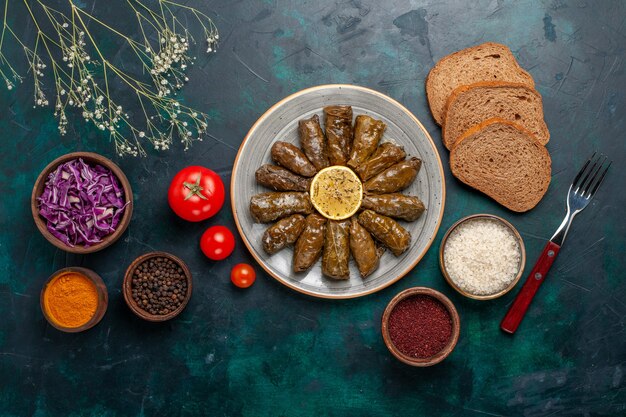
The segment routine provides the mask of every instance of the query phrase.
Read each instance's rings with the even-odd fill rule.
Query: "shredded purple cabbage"
[[[88,165],[82,158],[63,163],[49,175],[42,194],[38,199],[40,215],[47,220],[47,229],[57,238],[70,247],[81,245],[88,247],[101,242],[104,237],[114,232],[121,219],[128,202],[124,202],[124,192],[117,177],[106,167],[99,165]]]

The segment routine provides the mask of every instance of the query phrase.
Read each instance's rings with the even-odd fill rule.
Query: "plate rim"
[[[382,290],[397,282],[413,270],[426,254],[432,245],[439,230],[445,209],[446,191],[445,177],[440,155],[434,142],[427,130],[416,116],[402,104],[393,98],[371,88],[350,84],[322,84],[300,90],[285,97],[274,104],[259,117],[252,126],[242,141],[236,155],[231,173],[230,196],[232,212],[238,232],[248,251],[262,269],[280,283],[291,289],[303,294],[317,298],[330,299],[349,299],[367,296]],[[244,146],[261,123],[269,117],[286,102],[311,92],[328,88],[351,89],[369,93],[389,102],[404,112],[419,126],[426,136],[435,152],[441,178],[442,189],[441,208],[433,234],[422,253],[395,278],[376,287],[352,294],[329,294],[307,290],[287,281],[282,277],[272,272],[256,254],[242,229],[238,216],[235,200],[234,190],[239,159]]]

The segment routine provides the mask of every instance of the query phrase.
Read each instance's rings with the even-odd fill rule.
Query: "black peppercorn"
[[[185,299],[187,284],[182,268],[169,259],[158,257],[145,261],[139,265],[134,272],[131,283],[132,297],[139,307],[150,314],[157,315],[164,315],[177,310]]]

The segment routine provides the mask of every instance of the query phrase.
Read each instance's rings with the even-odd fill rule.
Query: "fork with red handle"
[[[513,334],[520,324],[533,298],[546,276],[562,246],[573,218],[586,207],[594,196],[601,184],[612,162],[607,163],[607,156],[599,155],[596,159],[596,152],[586,162],[577,174],[569,188],[567,199],[567,213],[560,226],[544,248],[538,260],[503,320],[500,326],[503,331]]]

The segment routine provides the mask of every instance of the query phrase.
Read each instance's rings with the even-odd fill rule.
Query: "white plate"
[[[414,268],[427,251],[435,238],[444,211],[445,187],[442,165],[434,143],[418,119],[399,103],[388,96],[367,88],[350,85],[323,85],[300,91],[282,100],[270,108],[252,127],[241,145],[234,164],[231,183],[231,203],[237,227],[244,242],[253,256],[266,271],[280,282],[293,289],[312,296],[326,298],[353,298],[373,293],[394,283]],[[411,247],[398,258],[386,250],[381,260],[379,268],[366,279],[361,278],[352,259],[349,280],[337,281],[323,276],[321,272],[321,260],[305,273],[295,273],[292,269],[293,248],[287,248],[271,256],[267,255],[262,248],[261,238],[268,225],[255,223],[249,211],[249,201],[252,196],[269,190],[256,183],[255,172],[263,163],[271,163],[270,150],[273,143],[278,140],[290,142],[299,146],[298,121],[318,113],[323,124],[323,107],[329,105],[352,105],[354,116],[365,113],[388,124],[383,139],[389,138],[404,146],[407,155],[419,157],[422,161],[422,167],[414,183],[402,193],[418,196],[426,205],[426,211],[416,222],[400,222],[412,235]]]

